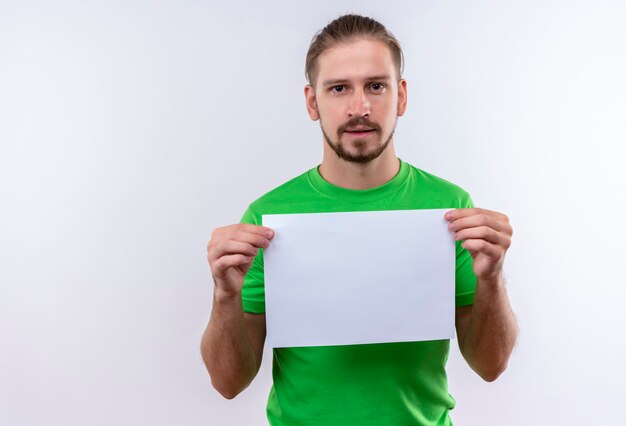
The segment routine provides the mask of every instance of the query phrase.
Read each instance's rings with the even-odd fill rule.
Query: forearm
[[[258,371],[257,362],[246,328],[240,295],[222,295],[216,290],[210,319],[202,338],[201,347],[202,356],[208,370],[213,386],[225,397],[229,399],[233,398],[249,385]]]
[[[460,345],[461,350],[469,365],[484,379],[488,381],[493,381],[506,369],[509,359],[515,344],[518,332],[517,323],[509,302],[503,277],[501,275],[494,281],[478,280],[469,327]]]

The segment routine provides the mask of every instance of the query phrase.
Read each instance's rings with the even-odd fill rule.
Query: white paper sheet
[[[273,229],[276,235],[264,253],[267,343],[271,347],[319,346],[447,339],[454,338],[455,290],[455,242],[443,216],[448,209],[362,212],[262,215],[263,225]]]

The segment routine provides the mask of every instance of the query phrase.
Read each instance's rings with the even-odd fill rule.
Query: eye
[[[338,85],[336,86],[332,86],[330,90],[335,92],[336,93],[340,93],[344,91],[344,86],[342,85]]]
[[[384,88],[386,86],[382,83],[372,83],[371,86],[372,89],[377,92],[381,92]]]

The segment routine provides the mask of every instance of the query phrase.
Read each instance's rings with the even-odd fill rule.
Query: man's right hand
[[[247,313],[242,310],[241,294],[244,278],[260,248],[267,248],[274,235],[274,231],[266,227],[247,224],[236,224],[214,229],[207,246],[208,258],[215,285],[213,306],[210,319],[201,341],[201,353],[214,387],[226,398],[233,398],[249,385],[257,373],[261,363],[266,332],[264,314],[255,314]]]
[[[216,287],[222,294],[231,296],[240,294],[245,276],[250,268],[259,248],[267,248],[274,235],[274,231],[266,227],[248,224],[235,224],[217,228],[213,232],[207,246],[207,256],[214,282]]]

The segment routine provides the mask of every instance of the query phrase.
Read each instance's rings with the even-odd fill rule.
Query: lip
[[[372,133],[375,133],[375,130],[373,129],[366,131],[352,131],[354,132],[349,131],[345,131],[344,133],[352,137],[362,137]]]

